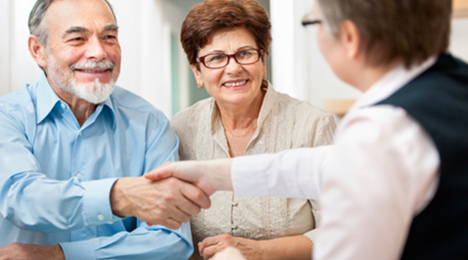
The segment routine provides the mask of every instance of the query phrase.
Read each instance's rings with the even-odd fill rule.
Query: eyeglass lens
[[[255,50],[251,49],[253,50],[244,50],[236,53],[232,55],[224,54],[210,54],[205,56],[204,59],[204,63],[206,67],[211,68],[218,68],[226,66],[228,64],[230,57],[234,57],[237,63],[242,65],[246,65],[254,63],[258,61],[260,57],[259,51]]]

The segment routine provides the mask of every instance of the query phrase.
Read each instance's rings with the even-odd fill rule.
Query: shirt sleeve
[[[26,134],[29,124],[36,124],[9,112],[5,112],[0,108],[0,159],[0,212],[3,217],[21,229],[43,232],[69,231],[91,226],[97,226],[115,221],[123,221],[112,214],[109,199],[109,195],[116,178],[103,179],[83,182],[75,177],[62,181],[50,179],[42,173]],[[95,237],[85,240],[61,243],[66,259],[188,259],[193,251],[190,227],[187,222],[178,230],[171,230],[161,226],[149,226],[137,220],[138,225],[130,229],[123,228],[121,232]],[[151,118],[147,126],[147,143],[144,161],[144,172],[148,171],[167,161],[173,161],[178,160],[178,141],[166,118],[158,115]]]
[[[171,230],[161,226],[156,226],[148,227],[146,224],[139,222],[139,227],[131,232],[121,232],[109,237],[99,237],[81,241],[62,243],[60,244],[67,260],[96,259],[165,259],[169,260],[178,259],[188,259],[193,252],[192,239],[189,223],[182,224],[181,228],[177,230]]]
[[[81,182],[76,177],[61,181],[47,178],[41,171],[25,133],[27,129],[26,124],[36,124],[25,120],[19,120],[11,114],[0,109],[0,155],[0,198],[0,212],[4,218],[20,228],[34,231],[49,232],[77,229],[88,226],[101,224],[110,221],[118,220],[119,218],[112,215],[109,203],[108,195],[115,179],[106,179],[89,182]],[[86,201],[90,202],[90,207],[86,209],[84,205]],[[99,208],[93,203],[100,203]],[[87,193],[89,200],[85,199]]]
[[[317,200],[320,195],[321,185],[324,173],[323,169],[327,159],[327,154],[332,153],[335,148],[333,145],[310,148],[302,148],[285,151],[274,154],[264,154],[240,157],[234,158],[231,166],[232,180],[234,191],[241,196],[274,196],[296,198],[305,198]]]
[[[109,237],[103,236],[87,240],[60,244],[65,254],[67,260],[96,259],[188,259],[193,252],[190,224],[185,222],[179,230],[171,230],[162,226],[149,226],[137,219],[138,228],[128,232],[120,232]],[[145,164],[144,171],[147,172],[156,167],[168,161],[178,161],[178,138],[170,127],[169,121],[162,114],[149,121],[148,142],[145,155]]]
[[[317,130],[315,132],[315,137],[311,146],[314,147],[325,145],[329,145],[333,143],[333,141],[336,129],[336,120],[335,116],[331,115],[327,115],[322,117],[317,126]],[[315,224],[315,228],[303,234],[310,239],[314,245],[317,243],[317,238],[320,232],[321,210],[318,201],[314,200],[308,200],[311,206],[312,214],[314,218]]]
[[[402,251],[412,219],[431,199],[436,189],[439,160],[437,151],[432,141],[422,127],[406,114],[404,110],[398,108],[380,106],[376,108],[364,109],[342,126],[342,132],[337,137],[336,144],[337,148],[332,155],[334,164],[329,165],[324,182],[321,200],[323,220],[320,237],[314,251],[314,259],[398,259]]]
[[[61,244],[67,260],[74,259],[173,259],[188,259],[193,252],[191,231],[189,223],[184,223],[180,229],[176,230],[171,230],[162,226],[149,226],[137,219],[138,228],[128,232],[120,232],[109,237],[99,237],[88,240]],[[148,142],[145,155],[145,164],[144,171],[147,172],[160,165],[168,161],[175,161],[179,160],[178,153],[179,140],[171,128],[169,122],[162,113],[158,113],[148,124]],[[83,257],[84,253],[87,257]]]

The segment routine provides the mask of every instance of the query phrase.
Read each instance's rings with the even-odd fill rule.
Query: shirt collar
[[[41,123],[51,112],[55,105],[62,102],[50,85],[46,76],[43,72],[42,75],[38,83],[37,92],[37,124]]]
[[[408,69],[402,63],[387,73],[379,80],[367,91],[364,93],[352,107],[347,115],[352,113],[355,110],[370,106],[388,97],[404,86],[412,80],[421,74],[433,65],[434,65],[437,59],[436,57],[431,57],[418,65],[414,65]]]
[[[58,104],[68,106],[65,102],[61,100],[50,85],[46,76],[43,72],[38,84],[37,93],[37,124],[41,123],[52,111],[54,107]],[[114,105],[112,101],[112,93],[111,96],[98,106],[95,111],[101,111],[100,106],[104,108],[107,107],[114,127],[115,128],[116,123]]]

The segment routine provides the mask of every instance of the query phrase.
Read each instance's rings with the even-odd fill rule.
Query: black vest
[[[417,121],[423,126],[435,143],[439,153],[441,162],[440,169],[439,185],[434,198],[422,212],[414,217],[402,255],[402,259],[468,259],[468,64],[447,54],[442,54],[433,66],[389,97],[377,104],[390,104],[404,109]]]

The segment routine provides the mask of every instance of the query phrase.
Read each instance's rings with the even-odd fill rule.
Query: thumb
[[[163,179],[168,178],[173,176],[173,171],[171,171],[171,168],[173,167],[168,167],[173,163],[171,162],[165,162],[165,163],[153,169],[147,173],[146,172],[143,176],[148,179],[153,181],[157,181]]]

